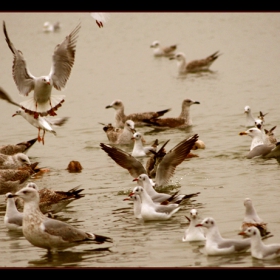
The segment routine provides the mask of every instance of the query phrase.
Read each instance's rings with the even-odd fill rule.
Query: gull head
[[[136,133],[135,126],[135,125],[134,121],[130,120],[127,120],[125,123],[124,127],[133,133]]]
[[[155,41],[149,46],[152,48],[158,48],[160,45],[159,41],[155,40],[157,41]]]
[[[113,101],[109,106],[108,104],[105,108],[107,109],[108,108],[115,108],[113,109],[117,110],[121,108],[123,108],[123,104],[121,100],[117,100]]]
[[[185,61],[186,59],[186,57],[184,53],[180,52],[179,52],[173,56],[172,55],[169,59],[171,60],[176,59],[178,61]]]
[[[250,107],[248,105],[244,107],[244,113],[249,114],[251,111]]]
[[[195,226],[198,227],[204,227],[208,228],[208,229],[213,227],[215,226],[215,222],[213,218],[209,217],[207,218],[206,218],[200,223]]]
[[[28,184],[28,185],[17,192],[16,192],[14,196],[22,198],[24,200],[25,204],[26,202],[35,201],[39,203],[40,199],[40,197],[37,189],[29,186],[31,184]],[[32,184],[36,186],[33,182]]]
[[[252,236],[256,236],[259,235],[260,237],[260,231],[254,226],[250,226],[252,227],[249,227],[245,230],[237,234],[250,237]]]

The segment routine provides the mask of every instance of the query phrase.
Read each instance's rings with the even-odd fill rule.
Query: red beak
[[[195,227],[204,226],[202,224],[198,224],[196,225],[195,226]]]
[[[135,178],[131,181],[138,181],[138,178]]]

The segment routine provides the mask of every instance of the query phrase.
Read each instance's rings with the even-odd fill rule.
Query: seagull
[[[14,194],[13,197],[19,197],[24,200],[23,217],[23,223],[22,228],[23,234],[28,241],[34,246],[46,249],[50,252],[54,252],[62,250],[85,243],[90,243],[101,244],[105,242],[114,242],[110,237],[95,234],[90,232],[86,232],[67,223],[47,217],[40,211],[39,205],[40,197],[37,189],[27,186]]]
[[[56,135],[56,133],[52,127],[53,126],[61,126],[70,118],[68,117],[56,118],[37,116],[39,117],[35,118],[31,115],[30,114],[25,112],[22,108],[20,108],[16,111],[17,112],[11,116],[13,117],[19,115],[23,117],[25,119],[32,125],[38,129],[38,136],[37,138],[38,142],[42,142],[44,145],[44,136],[46,131],[48,131]],[[16,106],[21,107],[18,103],[14,102],[9,95],[4,89],[0,87],[0,99],[6,100],[7,102]],[[41,129],[43,131],[43,135],[41,137],[40,134]]]
[[[17,110],[15,114],[12,115],[12,117],[17,116],[17,115],[21,116],[25,119],[32,125],[38,129],[38,134],[37,138],[38,142],[42,142],[43,146],[45,142],[44,137],[47,130],[49,132],[56,136],[56,132],[53,128],[53,126],[60,126],[64,125],[69,118],[69,117],[56,118],[50,117],[45,117],[39,116],[35,119],[34,117],[29,114],[24,112],[24,110],[21,109]],[[41,134],[41,130],[43,131],[42,135],[39,134]]]
[[[7,43],[14,56],[13,65],[13,77],[20,95],[27,96],[32,91],[34,91],[33,96],[20,103],[22,109],[27,113],[31,115],[36,119],[40,116],[52,115],[51,116],[56,115],[55,111],[59,108],[64,101],[65,95],[53,95],[51,92],[53,87],[58,90],[60,90],[65,87],[75,61],[76,44],[79,31],[81,27],[80,22],[61,44],[58,44],[55,48],[52,59],[52,66],[49,75],[37,77],[33,76],[29,71],[25,60],[21,51],[16,49],[10,40],[6,28],[5,21],[3,21],[3,29]]]
[[[61,25],[59,21],[55,22],[57,23],[52,24],[48,21],[46,21],[45,23],[44,21],[43,28],[43,32],[47,32],[45,33],[52,32],[56,32],[60,30],[61,29]]]
[[[39,205],[40,211],[44,214],[48,213],[47,214],[51,215],[55,214],[64,210],[66,206],[72,202],[85,196],[85,195],[80,193],[85,189],[79,189],[79,186],[73,188],[67,191],[61,191],[44,188],[39,190],[38,186],[34,183],[30,183],[25,186],[28,187],[34,188],[39,191],[40,200]],[[15,200],[16,205],[19,210],[23,210],[24,204],[24,200],[19,197],[18,196]]]
[[[180,114],[178,117],[174,117],[158,118],[159,117],[153,118],[148,118],[143,120],[148,126],[152,126],[156,128],[184,128],[194,125],[190,116],[190,106],[194,104],[200,104],[200,102],[189,99],[184,99],[182,103],[182,109]]]
[[[155,178],[155,186],[159,187],[164,186],[168,184],[170,179],[174,174],[176,167],[184,161],[187,155],[198,138],[197,134],[183,140],[174,147],[167,153],[163,157],[157,168]],[[113,146],[102,143],[100,143],[101,149],[105,151],[116,163],[127,170],[133,179],[137,177],[142,174],[147,174],[147,171],[144,167],[141,162],[131,155],[125,151]]]
[[[241,231],[245,231],[248,227],[253,226],[257,227],[259,230],[261,234],[261,236],[266,236],[271,233],[267,231],[267,223],[264,223],[262,219],[258,216],[257,212],[254,207],[251,199],[249,198],[245,198],[244,202],[245,210],[245,214],[241,227]]]
[[[277,127],[275,126],[270,129],[271,130],[264,129],[264,131],[269,143],[274,144],[276,145],[277,143],[278,142],[276,137],[275,136],[273,130]]]
[[[186,216],[190,223],[188,227],[185,231],[183,236],[182,239],[183,242],[196,241],[205,241],[206,239],[205,234],[202,227],[196,227],[198,216],[198,211],[195,209],[191,209],[190,212],[190,218]]]
[[[99,28],[102,28],[106,22],[110,19],[110,14],[108,13],[99,13],[93,12],[95,13],[90,13],[91,17],[94,18]]]
[[[24,183],[29,179],[37,174],[38,174],[44,169],[42,168],[37,167],[38,163],[39,162],[35,162],[30,165],[31,166],[27,166],[11,169],[0,169],[0,194],[4,194],[8,192],[15,192],[21,188],[24,187]]]
[[[177,46],[176,44],[168,46],[161,46],[160,42],[157,40],[150,45],[151,48],[153,48],[153,52],[154,56],[158,56],[156,57],[163,56],[169,56],[174,55],[175,49],[176,51]]]
[[[278,162],[280,159],[280,141],[275,144],[265,144],[263,138],[263,134],[261,130],[255,127],[253,128],[249,128],[248,130],[240,132],[239,135],[247,135],[251,137],[252,139],[250,148],[250,152],[245,156],[249,159],[251,159],[256,157],[271,158],[275,158]]]
[[[131,196],[135,194],[139,194],[141,201],[141,217],[144,221],[159,220],[166,220],[171,218],[180,208],[179,204],[175,204],[161,205],[153,202],[153,201],[149,195],[145,190],[144,188],[140,186],[136,186],[130,194],[129,196]]]
[[[251,245],[251,256],[257,259],[265,260],[269,260],[274,259],[280,257],[280,244],[264,244],[262,240],[260,232],[258,228],[254,226],[250,226],[252,227],[249,227],[245,230],[239,233],[239,235],[250,237]]]
[[[17,144],[13,145],[14,144],[9,144],[0,146],[0,153],[2,154],[9,155],[13,155],[17,153],[27,153],[30,148],[36,143],[37,139],[37,138],[26,141],[22,142],[21,142]]]
[[[142,134],[139,132],[135,132],[133,135],[132,139],[134,140],[134,144],[133,149],[131,155],[134,157],[144,157],[148,156],[152,154],[152,151],[156,152],[158,144],[158,139],[156,139],[152,145],[144,146],[143,147]]]
[[[26,154],[22,153],[17,153],[13,155],[8,155],[0,154],[0,169],[15,169],[19,167],[29,166],[31,163],[28,156]]]
[[[246,251],[250,248],[251,243],[249,238],[243,239],[231,239],[223,238],[220,233],[215,221],[212,217],[207,217],[201,222],[194,226],[199,227],[203,227],[207,228],[206,236],[205,251],[207,255],[223,255],[227,254],[238,253]]]
[[[126,120],[124,126],[124,128],[116,128],[110,123],[107,125],[101,124],[104,125],[103,129],[105,132],[110,143],[113,144],[119,144],[124,145],[133,144],[134,142],[132,138],[134,133],[136,132],[134,122],[131,120]]]
[[[139,185],[144,188],[144,189],[148,194],[150,196],[154,203],[159,203],[163,205],[166,204],[172,203],[179,204],[183,201],[188,201],[190,198],[198,196],[199,193],[200,195],[200,192],[187,195],[175,193],[171,195],[166,193],[158,192],[156,190],[152,184],[150,179],[147,174],[142,174],[137,177],[138,178],[133,179],[133,181],[136,181],[138,185]]]
[[[133,201],[133,210],[135,218],[140,219],[142,218],[141,211],[141,199],[139,195],[140,194],[135,193],[124,199],[124,201],[126,200]]]
[[[171,60],[176,59],[177,61],[177,65],[179,74],[183,74],[195,72],[204,71],[209,71],[209,68],[216,59],[220,56],[219,51],[218,51],[203,59],[195,60],[191,61],[187,63],[186,56],[183,52],[179,52],[173,56],[172,55],[169,59]]]
[[[134,113],[127,115],[125,115],[124,110],[124,105],[122,101],[120,100],[115,100],[110,104],[105,107],[106,109],[110,108],[114,108],[116,112],[115,116],[115,120],[116,124],[115,123],[116,128],[123,127],[126,120],[130,120],[134,121],[136,127],[137,126],[142,126],[144,125],[143,120],[144,119],[158,118],[159,117],[170,111],[172,109],[161,110],[163,111],[152,112]]]
[[[6,204],[6,211],[4,217],[4,225],[10,230],[22,230],[22,225],[23,213],[18,211],[18,210],[15,204],[15,199],[12,193],[8,192],[5,196]]]
[[[255,127],[255,122],[260,118],[254,118],[252,114],[250,106],[246,105],[244,108],[244,112],[246,115],[246,122],[245,126],[248,128],[253,127]]]

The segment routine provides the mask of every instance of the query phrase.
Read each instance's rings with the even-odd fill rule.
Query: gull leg
[[[40,128],[38,128],[38,138],[37,138],[39,143],[40,141],[41,143],[42,138],[41,140],[40,133]]]
[[[44,146],[44,142],[45,130],[43,130],[42,141],[42,142]]]

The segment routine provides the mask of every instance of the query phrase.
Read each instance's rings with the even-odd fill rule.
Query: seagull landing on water
[[[13,54],[13,61],[12,74],[20,95],[27,96],[32,91],[34,91],[33,96],[20,103],[20,107],[27,113],[31,115],[36,119],[40,116],[45,116],[49,115],[54,116],[56,115],[55,111],[60,107],[61,107],[65,97],[64,95],[53,95],[52,90],[53,86],[56,90],[61,90],[65,87],[70,75],[75,60],[76,44],[81,24],[79,23],[69,35],[64,39],[62,43],[57,45],[54,50],[51,69],[48,75],[44,76],[36,77],[31,74],[27,67],[27,65],[22,52],[16,49],[10,40],[6,28],[5,21],[3,21],[3,29],[6,41]]]

